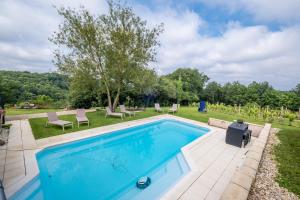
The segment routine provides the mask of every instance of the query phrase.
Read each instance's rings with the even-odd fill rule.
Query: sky
[[[277,89],[284,90],[293,89],[300,80],[300,0],[171,0],[127,0],[127,4],[132,7],[137,15],[147,21],[149,27],[162,23],[164,24],[164,31],[159,38],[161,44],[157,51],[157,62],[150,65],[161,75],[169,73],[180,67],[188,67],[195,68],[209,76],[210,80],[225,84],[226,82],[239,81],[244,84],[248,84],[254,81],[260,82],[267,81]],[[54,46],[48,39],[58,27],[62,20],[58,15],[54,6],[65,6],[77,9],[81,4],[94,14],[102,14],[107,12],[107,3],[103,0],[0,0],[0,69],[40,72],[58,71],[52,62]]]

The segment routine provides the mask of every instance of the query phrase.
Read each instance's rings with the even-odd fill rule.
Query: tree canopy
[[[144,71],[152,71],[149,68],[149,63],[155,61],[156,52],[156,48],[159,44],[158,37],[162,30],[162,24],[153,28],[148,28],[146,21],[141,20],[141,18],[135,15],[131,8],[108,0],[109,10],[108,14],[97,16],[93,16],[89,11],[82,7],[80,10],[76,10],[68,8],[62,8],[58,9],[59,15],[63,17],[63,22],[59,27],[59,31],[53,34],[51,41],[59,47],[55,52],[55,62],[60,71],[72,76],[83,68],[91,72],[92,78],[99,80],[100,88],[107,96],[108,105],[113,111],[118,104],[121,92],[134,85],[136,87],[140,86],[139,82],[140,78],[152,74]]]
[[[68,78],[66,76],[55,73],[34,73],[26,72],[4,71],[0,71],[0,98],[1,104],[15,104],[28,101],[36,100],[38,96],[44,95],[50,97],[53,101],[57,101],[61,100],[66,99],[69,88]]]

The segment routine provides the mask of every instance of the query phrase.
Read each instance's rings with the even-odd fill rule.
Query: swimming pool
[[[187,144],[209,132],[209,129],[178,121],[166,119],[134,127],[121,130],[90,138],[63,144],[44,149],[36,155],[39,168],[40,174],[10,198],[12,199],[102,199],[157,199],[188,172],[189,168],[182,155],[180,149]],[[136,187],[136,181],[143,176],[149,176],[152,182],[150,186],[143,190]]]

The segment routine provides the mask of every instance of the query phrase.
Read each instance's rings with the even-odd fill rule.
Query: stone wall
[[[213,126],[220,128],[227,129],[228,127],[232,122],[227,121],[213,118],[209,118],[208,125]],[[264,126],[256,124],[245,122],[250,126],[248,127],[252,132],[252,136],[257,137],[258,137],[264,127]]]

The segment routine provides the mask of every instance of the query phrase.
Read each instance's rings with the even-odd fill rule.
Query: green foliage
[[[293,91],[298,97],[300,97],[300,83],[298,84],[297,84],[295,88],[294,87]]]
[[[188,105],[188,104],[199,100],[199,96],[202,94],[204,85],[209,79],[205,74],[201,73],[196,69],[188,68],[179,68],[170,74],[165,77],[167,78],[176,81],[177,104],[178,103],[182,103]]]
[[[208,83],[204,90],[204,92],[201,98],[207,100],[211,103],[224,103],[227,105],[241,105],[243,106],[249,103],[254,103],[258,106],[262,108],[269,107],[273,109],[278,109],[282,107],[282,106],[294,111],[298,110],[300,107],[300,98],[295,91],[279,91],[274,89],[270,86],[268,82],[256,83],[258,82],[253,82],[247,86],[240,84],[239,82],[227,83],[222,87],[222,86],[215,82],[210,82],[212,83]],[[272,116],[274,115],[270,113],[265,115]],[[272,117],[269,118],[272,120]]]
[[[169,79],[165,77],[161,77],[156,87],[157,87],[157,96],[158,102],[159,102],[163,105],[167,105],[171,104],[169,103],[170,99],[174,104],[176,101],[176,93],[177,95],[176,86],[176,81]]]
[[[60,70],[72,76],[80,69],[90,72],[91,77],[99,80],[101,91],[106,94],[109,107],[115,109],[119,101],[120,95],[129,87],[133,85],[139,87],[138,80],[146,74],[145,72],[149,63],[155,61],[156,53],[156,48],[158,45],[158,37],[162,30],[162,25],[151,28],[147,28],[147,23],[135,14],[131,8],[112,1],[108,1],[110,11],[106,14],[98,16],[94,16],[87,10],[82,7],[80,10],[76,10],[63,8],[58,9],[59,15],[63,17],[63,22],[59,27],[59,31],[52,36],[51,41],[60,48],[55,52],[55,61]],[[64,52],[61,47],[69,49]]]
[[[296,119],[296,115],[293,113],[286,113],[285,115],[285,119],[286,117],[289,121],[289,125],[291,126],[293,121]]]
[[[273,123],[274,122],[282,123],[285,119],[289,121],[289,126],[294,121],[296,117],[295,113],[292,112],[288,110],[283,110],[283,111],[276,109],[272,109],[268,107],[262,108],[256,103],[248,103],[244,106],[239,107],[237,106],[233,106],[222,104],[224,103],[218,104],[211,104],[207,103],[208,111],[224,113],[230,114],[234,116],[238,116],[242,118],[245,118],[264,121],[265,122]]]
[[[4,71],[0,71],[0,102],[7,104],[16,104],[22,102],[31,102],[35,100],[40,96],[46,96],[50,98],[54,101],[57,101],[65,99],[68,92],[68,80],[66,76],[55,73],[34,73],[26,72]]]
[[[223,102],[227,104],[234,105],[234,104],[239,105],[239,104],[244,105],[247,101],[245,94],[246,88],[247,87],[241,84],[237,81],[236,81],[232,83],[228,83],[224,85],[223,90],[224,96],[224,100]]]
[[[79,68],[74,74],[70,81],[70,87],[69,98],[70,106],[73,108],[89,108],[99,103],[99,97],[101,92],[100,89],[100,85],[99,80],[95,78],[87,68]]]
[[[35,104],[40,108],[48,108],[49,106],[53,101],[54,100],[50,97],[45,95],[38,95],[34,101],[32,102]]]
[[[222,102],[223,100],[223,89],[221,85],[216,82],[211,82],[207,84],[204,90],[203,96],[202,94],[201,96],[202,98],[212,103]]]

